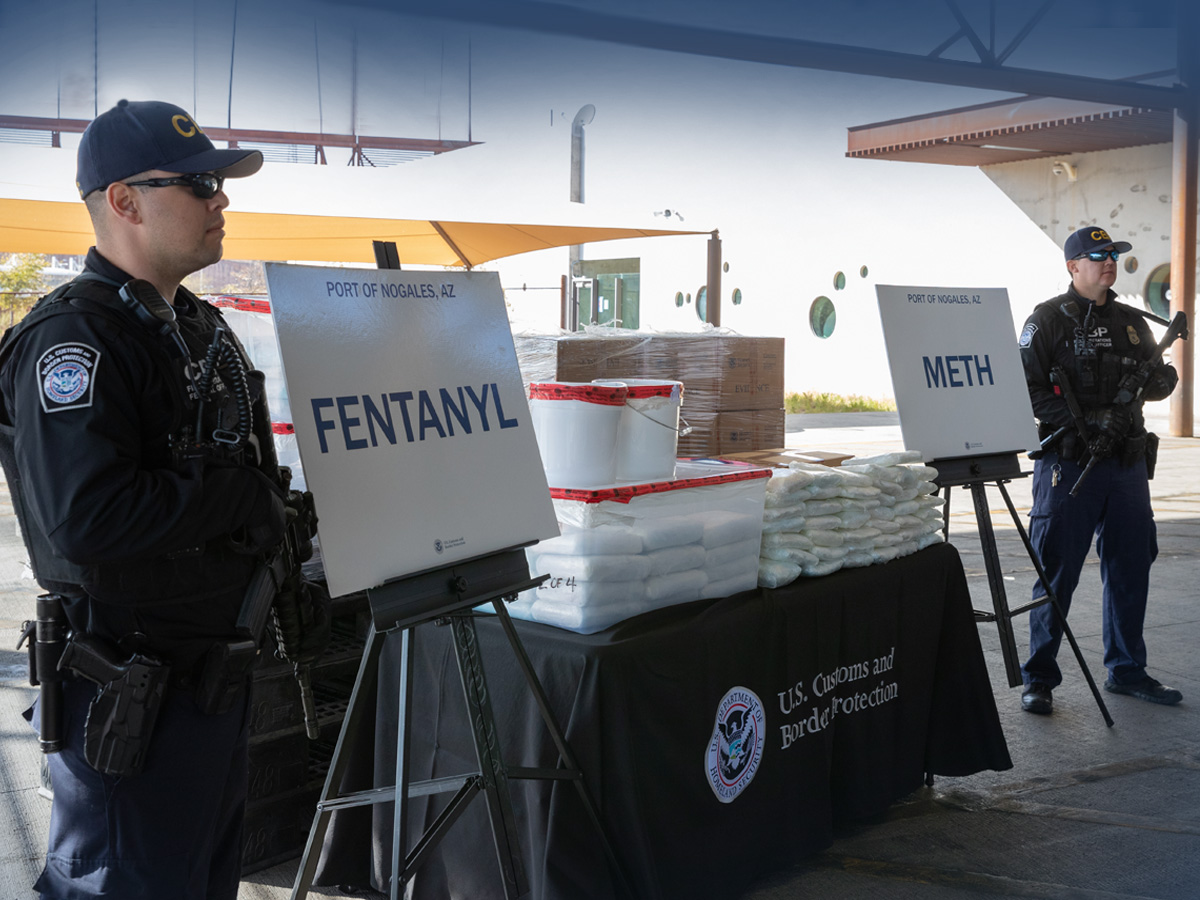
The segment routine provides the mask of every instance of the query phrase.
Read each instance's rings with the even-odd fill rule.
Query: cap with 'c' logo
[[[175,105],[158,101],[122,101],[92,121],[84,132],[79,146],[77,162],[77,186],[82,197],[117,181],[151,170],[182,174],[212,172],[228,179],[253,175],[262,165],[262,153],[256,150],[217,149],[186,111]]]
[[[1113,241],[1105,229],[1095,226],[1087,226],[1077,230],[1068,237],[1064,245],[1064,256],[1066,260],[1071,260],[1095,250],[1106,249],[1112,249],[1122,253],[1130,252],[1132,245],[1123,241]]]

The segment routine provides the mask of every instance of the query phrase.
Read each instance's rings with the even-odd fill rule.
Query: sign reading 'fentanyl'
[[[949,288],[878,285],[876,291],[905,447],[921,451],[926,460],[1031,450],[1037,446],[1037,437],[1006,290],[999,288]]]
[[[306,483],[315,496],[325,570],[334,596],[373,587],[391,579],[438,568],[558,534],[497,274],[341,269],[267,264],[266,274]]]

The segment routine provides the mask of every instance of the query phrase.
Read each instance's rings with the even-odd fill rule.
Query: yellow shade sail
[[[401,265],[474,267],[495,259],[532,251],[578,244],[646,237],[707,234],[703,232],[606,227],[438,221],[265,213],[226,211],[225,257],[229,259],[340,262],[375,264],[372,240],[395,242]],[[82,202],[0,199],[0,252],[13,252],[76,255],[85,254],[94,241],[90,220]]]

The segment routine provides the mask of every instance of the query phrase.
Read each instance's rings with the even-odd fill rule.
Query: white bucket
[[[644,482],[674,477],[679,430],[679,420],[683,386],[681,381],[629,378],[618,381],[596,380],[597,384],[623,384],[627,386],[628,394],[621,417],[618,441],[616,476],[618,481]]]
[[[560,488],[585,488],[615,484],[617,480],[617,447],[619,426],[628,390],[622,382],[610,382],[606,384],[555,382],[530,384],[530,406],[533,424],[549,486]]]

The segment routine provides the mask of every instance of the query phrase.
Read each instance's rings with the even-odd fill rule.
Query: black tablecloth
[[[654,611],[590,637],[521,621],[517,629],[601,809],[604,821],[641,898],[735,897],[753,877],[780,869],[830,844],[836,826],[873,816],[922,784],[925,773],[956,775],[1011,767],[978,637],[960,559],[952,545],[937,545],[906,558],[765,590]],[[577,900],[618,896],[597,839],[570,784],[512,781],[520,842],[534,899]],[[415,780],[459,774],[476,768],[449,628],[425,625],[417,629],[411,777]],[[478,632],[497,725],[508,766],[554,766],[557,756],[497,620],[480,619]],[[414,897],[503,897],[484,801],[480,796],[415,876]],[[391,862],[391,803],[334,814],[315,883],[373,885],[386,889]],[[721,803],[711,753],[721,701],[735,688],[749,689],[761,702],[763,746],[752,779],[734,799]],[[390,635],[383,650],[375,734],[361,737],[343,791],[394,782],[399,635]],[[424,829],[445,800],[413,800],[411,827]],[[726,729],[744,724],[735,715]]]

